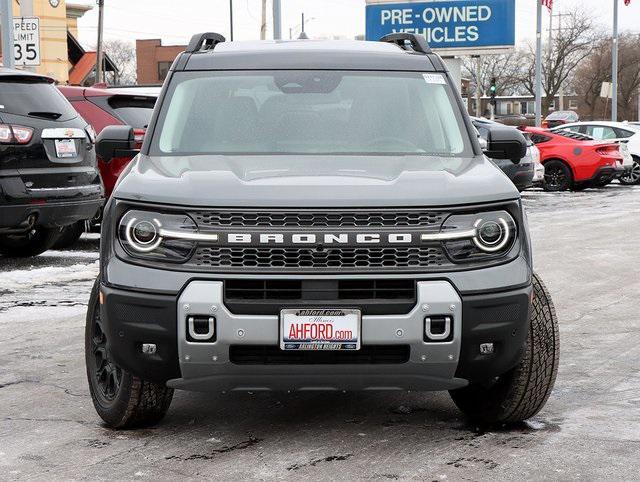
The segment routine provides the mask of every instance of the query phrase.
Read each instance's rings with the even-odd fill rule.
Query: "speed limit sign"
[[[40,65],[40,25],[38,17],[20,17],[14,19],[14,39],[15,65],[26,66],[36,66]]]

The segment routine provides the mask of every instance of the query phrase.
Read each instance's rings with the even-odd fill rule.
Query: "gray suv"
[[[393,33],[377,42],[348,41],[228,42],[216,33],[194,35],[186,51],[176,58],[160,95],[141,150],[122,175],[107,206],[102,227],[100,274],[91,295],[86,324],[86,366],[91,395],[98,414],[112,427],[146,426],[160,421],[169,408],[174,389],[205,391],[247,390],[448,390],[455,404],[472,420],[490,423],[518,422],[537,413],[547,400],[555,380],[558,363],[558,328],[552,301],[534,271],[526,218],[516,187],[483,154],[474,129],[442,61],[418,35]],[[518,160],[525,155],[526,141],[515,128],[491,129],[485,153],[492,158]],[[132,129],[122,125],[104,128],[97,141],[97,154],[106,160],[126,155],[134,146]]]

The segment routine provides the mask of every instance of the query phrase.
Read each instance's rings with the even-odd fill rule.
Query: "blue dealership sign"
[[[485,49],[511,47],[515,45],[515,0],[441,0],[428,2],[382,3],[369,4],[366,8],[366,40],[378,40],[386,34],[397,32],[405,32],[423,35],[432,48],[443,49]]]

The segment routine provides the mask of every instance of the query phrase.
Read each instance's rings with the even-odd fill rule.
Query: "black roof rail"
[[[406,43],[409,42],[413,51],[425,54],[431,54],[432,51],[424,37],[417,34],[409,33],[392,33],[384,36],[379,40],[383,42],[393,43],[408,51],[406,47]]]
[[[226,41],[225,37],[217,33],[213,32],[207,32],[193,35],[186,49],[186,53],[193,53],[201,51],[213,50],[217,44]]]

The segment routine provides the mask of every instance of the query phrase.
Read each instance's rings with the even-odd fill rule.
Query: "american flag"
[[[547,7],[550,12],[552,11],[553,4],[553,0],[541,0],[542,5]],[[629,0],[625,0],[625,2],[631,1]]]

